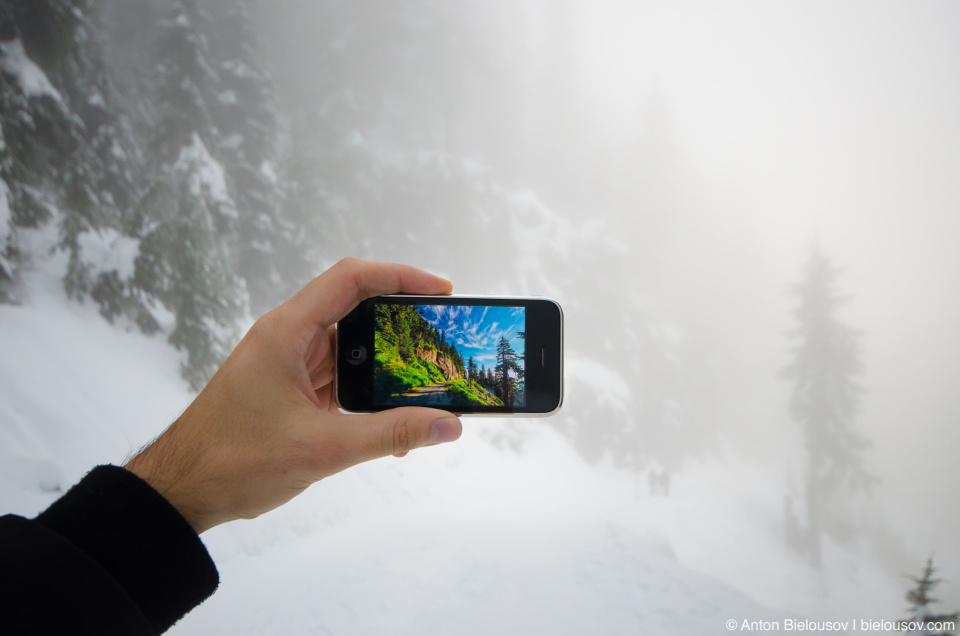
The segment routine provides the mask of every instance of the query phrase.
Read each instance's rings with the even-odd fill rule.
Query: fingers
[[[289,301],[293,313],[304,326],[330,326],[345,316],[364,299],[380,295],[401,293],[431,295],[451,294],[452,284],[447,280],[410,266],[351,258],[345,258],[309,283]]]
[[[462,425],[459,419],[448,412],[428,408],[404,407],[367,415],[352,415],[341,419],[343,442],[357,463],[391,455],[402,455],[411,450],[425,446],[453,441],[459,438],[462,432]]]
[[[318,331],[308,351],[306,366],[310,375],[312,388],[315,391],[331,383],[334,378],[335,365],[332,353],[336,351],[336,328],[332,325],[324,331]]]

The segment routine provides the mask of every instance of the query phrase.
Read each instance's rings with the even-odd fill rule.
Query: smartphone
[[[364,301],[337,324],[336,391],[339,407],[348,412],[375,412],[399,406],[430,406],[461,414],[551,415],[560,408],[563,396],[563,326],[561,306],[551,299],[527,298],[398,295],[376,297]]]

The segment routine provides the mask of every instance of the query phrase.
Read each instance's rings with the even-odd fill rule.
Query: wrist
[[[187,494],[190,490],[187,481],[187,470],[170,465],[164,458],[176,457],[175,454],[163,453],[163,449],[166,444],[165,436],[162,436],[128,462],[123,467],[147,483],[177,510],[198,535],[216,525],[209,522],[197,502]]]

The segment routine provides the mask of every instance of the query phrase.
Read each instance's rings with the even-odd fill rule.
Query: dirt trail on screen
[[[444,382],[431,385],[421,386],[394,397],[388,402],[391,404],[396,404],[426,406],[448,406],[452,404],[451,396],[447,395],[447,388],[452,382]]]

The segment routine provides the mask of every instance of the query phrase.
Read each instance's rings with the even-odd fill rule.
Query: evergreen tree
[[[235,246],[237,212],[229,192],[224,170],[208,149],[217,147],[219,136],[210,116],[210,102],[218,93],[218,77],[207,60],[207,44],[202,27],[210,18],[198,4],[173,0],[171,16],[164,22],[156,74],[157,134],[151,145],[152,162],[147,166],[151,179],[128,224],[128,233],[141,239],[131,294],[149,310],[161,311],[156,304],[175,314],[175,323],[169,337],[173,345],[188,352],[183,374],[195,388],[202,386],[236,341],[236,322],[244,309],[243,284],[233,274],[231,254]]]
[[[517,396],[518,385],[515,378],[510,376],[511,371],[518,375],[523,371],[519,363],[519,356],[505,337],[501,335],[497,348],[497,357],[496,376],[498,387],[498,395],[507,407],[512,407]]]
[[[37,228],[52,220],[64,199],[64,183],[73,158],[82,143],[82,122],[70,109],[63,95],[52,83],[47,73],[59,66],[61,59],[73,50],[79,15],[64,0],[46,0],[35,2],[15,2],[4,0],[0,2],[0,300],[9,300],[21,257],[18,228]]]
[[[375,312],[375,326],[376,332],[386,343],[395,347],[398,346],[398,339],[394,328],[389,305],[376,305]]]
[[[933,565],[933,559],[931,555],[926,562],[923,575],[919,578],[912,576],[908,577],[915,583],[915,587],[906,593],[906,599],[909,603],[908,610],[908,617],[903,623],[932,623],[936,624],[945,622],[956,624],[960,619],[960,611],[949,614],[935,614],[930,606],[939,601],[931,595],[943,579],[933,578],[936,570]],[[917,633],[930,634],[934,636],[949,636],[953,635],[953,630],[934,633],[926,629],[912,631],[907,633]]]
[[[221,137],[218,150],[230,181],[232,195],[238,209],[236,271],[245,281],[250,297],[251,309],[258,314],[268,310],[283,300],[299,287],[307,268],[304,234],[284,216],[284,201],[289,185],[283,174],[285,160],[279,144],[282,123],[272,78],[263,66],[259,40],[248,0],[220,0],[212,5],[220,8],[219,18],[211,34],[211,55],[216,58],[220,91],[211,113]]]
[[[169,15],[162,21],[155,68],[157,79],[154,91],[159,120],[155,124],[156,130],[151,148],[158,162],[170,164],[178,158],[180,148],[190,144],[194,135],[199,135],[206,148],[217,148],[220,132],[215,128],[211,112],[211,104],[215,103],[219,92],[219,77],[210,62],[208,41],[204,34],[209,27],[211,17],[204,5],[193,0],[169,0]]]
[[[393,3],[333,0],[317,8],[309,37],[334,44],[317,50],[313,55],[285,55],[286,65],[276,73],[295,107],[291,125],[296,187],[290,198],[291,216],[324,254],[352,254],[380,258],[398,258],[429,239],[434,257],[441,262],[456,261],[457,245],[441,238],[453,235],[485,236],[503,242],[496,224],[481,222],[478,203],[493,196],[487,175],[480,175],[475,162],[455,153],[464,88],[478,73],[488,71],[486,61],[494,47],[478,33],[476,17],[485,3],[473,1],[455,6],[433,0]],[[278,8],[274,16],[286,33],[301,33],[303,19],[300,10]],[[451,209],[478,210],[476,214],[448,214]],[[315,81],[300,81],[308,73]]]
[[[198,197],[193,183],[175,170],[168,178],[157,180],[138,206],[143,225],[139,228],[143,235],[137,260],[134,283],[138,291],[146,295],[148,307],[156,308],[157,302],[174,315],[174,324],[169,337],[170,344],[187,352],[187,359],[182,368],[183,374],[194,389],[199,389],[219,366],[237,340],[236,322],[241,310],[239,287],[228,266],[227,256],[212,227],[212,216],[202,197]],[[188,174],[193,169],[188,165],[183,168]]]
[[[101,20],[86,0],[73,1],[74,18],[77,22],[73,30],[74,40],[51,73],[51,77],[60,88],[73,113],[82,121],[81,139],[64,172],[64,195],[59,230],[59,247],[70,255],[63,285],[68,295],[80,299],[90,293],[100,304],[102,313],[110,319],[117,312],[123,292],[118,269],[103,269],[104,249],[115,250],[122,229],[123,215],[136,198],[138,190],[134,176],[138,168],[133,156],[133,133],[127,120],[119,111],[120,96],[106,69],[102,34],[105,29]],[[87,241],[92,253],[84,254],[83,241],[88,233]]]
[[[818,244],[814,242],[801,283],[794,289],[800,301],[795,313],[799,325],[791,334],[796,343],[792,351],[793,359],[781,374],[794,382],[789,412],[799,425],[805,442],[806,464],[805,487],[806,513],[806,549],[813,564],[820,567],[820,533],[833,530],[838,519],[828,517],[828,499],[844,486],[868,491],[874,480],[864,469],[862,455],[869,442],[855,429],[854,419],[859,407],[862,390],[855,379],[862,373],[858,332],[842,323],[836,315],[843,299],[835,289],[839,271],[822,252]]]
[[[7,131],[0,146],[0,177],[6,184],[4,191],[13,222],[0,247],[5,262],[0,265],[0,280],[11,280],[18,253],[14,236],[17,227],[37,227],[57,217],[60,239],[57,247],[70,254],[64,284],[68,294],[81,299],[91,290],[94,267],[81,253],[80,236],[109,227],[115,236],[120,224],[120,207],[129,203],[134,187],[124,148],[129,146],[130,131],[112,107],[115,92],[105,70],[100,35],[102,25],[86,0],[39,0],[35,2],[2,4],[4,36],[0,36],[0,68],[6,71],[0,79],[0,120]],[[27,86],[18,86],[23,76],[43,78]]]
[[[24,35],[24,46],[26,53],[42,67],[52,85],[58,86],[57,92],[65,109],[71,102],[83,104],[84,98],[80,76],[86,76],[87,59],[83,54],[82,42],[87,39],[87,32],[83,23],[86,1],[41,0],[22,6],[19,17]],[[61,243],[70,249],[70,260],[65,283],[69,294],[82,284],[75,281],[79,268],[76,238],[79,233],[100,224],[101,208],[93,182],[95,169],[92,165],[93,159],[82,142],[83,126],[71,110],[72,119],[79,124],[71,137],[70,152],[63,160],[60,177],[63,188],[59,193],[55,206],[64,208],[60,219]]]
[[[31,0],[27,2],[18,2],[14,0],[5,0],[3,4],[9,7],[6,17],[16,24],[17,29],[22,36],[28,56],[48,73],[54,71],[61,62],[70,55],[75,43],[76,32],[82,21],[88,3],[83,0]]]
[[[270,78],[259,62],[258,46],[245,0],[167,0],[137,4],[132,13],[113,8],[112,18],[131,18],[141,34],[126,45],[136,51],[132,61],[107,58],[105,17],[112,12],[88,0],[0,0],[0,300],[10,300],[20,257],[19,230],[56,221],[60,236],[56,247],[68,254],[64,286],[69,297],[93,297],[108,320],[124,314],[146,331],[166,330],[172,344],[187,352],[184,374],[196,388],[234,343],[236,318],[246,309],[245,284],[256,297],[258,311],[276,303],[300,282],[306,269],[298,243],[304,235],[281,217],[284,185],[279,137],[283,136]],[[118,86],[119,68],[136,80],[135,95],[149,89],[152,100],[126,99]],[[163,7],[171,12],[163,20],[154,19]]]
[[[401,359],[406,362],[410,362],[414,360],[416,356],[415,346],[411,336],[412,318],[417,314],[408,307],[398,307],[396,308],[397,326],[397,332],[399,343],[399,351]]]

